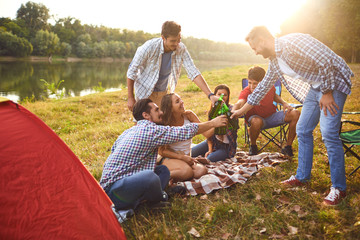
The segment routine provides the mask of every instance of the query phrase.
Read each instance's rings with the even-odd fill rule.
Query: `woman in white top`
[[[184,181],[194,178],[198,178],[207,173],[207,168],[199,162],[207,163],[208,161],[203,158],[193,158],[190,156],[191,146],[191,138],[190,140],[179,142],[173,144],[160,147],[159,152],[161,156],[159,163],[167,166],[170,171],[170,177],[173,182]],[[195,122],[200,122],[199,118],[197,117],[195,113],[189,110],[185,110],[184,104],[179,95],[173,93],[163,96],[161,104],[161,109],[164,113],[162,119],[164,125],[175,126],[182,126],[188,123]],[[211,135],[206,133],[205,131],[204,136]]]

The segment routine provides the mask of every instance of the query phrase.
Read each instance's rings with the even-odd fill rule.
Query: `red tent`
[[[112,203],[98,183],[64,142],[40,119],[20,105],[8,100],[0,99],[0,210],[0,239],[126,239],[125,235],[111,208]]]

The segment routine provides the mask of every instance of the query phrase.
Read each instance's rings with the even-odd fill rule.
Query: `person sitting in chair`
[[[262,129],[271,128],[287,123],[289,124],[289,128],[286,145],[281,151],[285,155],[292,157],[293,155],[292,144],[296,134],[296,125],[300,115],[299,111],[294,109],[278,95],[276,94],[274,85],[262,100],[259,105],[255,106],[245,114],[245,119],[249,127],[249,134],[250,142],[249,155],[258,155],[258,150],[256,141]],[[241,108],[247,101],[248,96],[252,93],[259,83],[264,77],[266,73],[264,69],[258,66],[256,66],[249,69],[248,74],[248,86],[241,91],[238,102],[233,107],[234,111]],[[276,107],[273,103],[273,100],[283,106],[283,111],[277,111]]]

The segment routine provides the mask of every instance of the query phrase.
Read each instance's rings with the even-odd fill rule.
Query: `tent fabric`
[[[0,159],[1,163],[0,172],[0,239],[126,239],[124,232],[111,208],[112,203],[94,178],[71,150],[44,122],[20,105],[10,101],[2,101],[0,105]]]

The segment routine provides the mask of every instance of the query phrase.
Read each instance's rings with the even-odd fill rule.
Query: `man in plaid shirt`
[[[344,153],[339,135],[339,131],[343,109],[347,96],[351,91],[351,83],[350,79],[354,74],[343,59],[322,43],[307,34],[295,33],[286,35],[275,39],[265,27],[261,26],[253,28],[246,38],[251,48],[258,54],[270,59],[269,68],[264,78],[249,97],[247,103],[240,109],[234,112],[233,117],[238,117],[243,115],[255,105],[257,105],[277,80],[280,79],[282,83],[293,96],[304,105],[297,125],[298,145],[298,166],[296,176],[292,176],[281,184],[288,186],[300,186],[310,180],[313,158],[313,131],[319,122],[323,140],[327,149],[330,167],[332,185],[328,194],[322,202],[326,205],[337,205],[346,195],[346,183],[344,157]]]
[[[174,127],[158,125],[162,122],[162,112],[156,104],[149,99],[142,99],[135,104],[133,110],[133,116],[138,122],[135,126],[125,131],[118,137],[111,150],[111,154],[105,162],[101,179],[100,184],[113,202],[117,210],[124,209],[135,209],[139,203],[145,200],[153,205],[167,200],[167,195],[164,190],[168,183],[170,178],[170,173],[166,166],[162,165],[156,166],[157,155],[159,146],[165,145],[189,139],[196,135],[215,127],[226,126],[227,120],[225,116],[219,117],[210,121],[202,123],[193,123],[178,127]]]
[[[162,97],[167,94],[168,87],[170,88],[170,92],[174,92],[178,80],[180,76],[182,64],[184,67],[188,76],[208,97],[214,103],[218,99],[210,90],[206,82],[200,72],[196,67],[185,45],[181,42],[181,26],[172,21],[166,21],[162,26],[161,37],[149,40],[138,48],[132,61],[128,69],[127,76],[128,98],[128,107],[130,111],[138,99],[151,98],[156,104],[160,106]]]

